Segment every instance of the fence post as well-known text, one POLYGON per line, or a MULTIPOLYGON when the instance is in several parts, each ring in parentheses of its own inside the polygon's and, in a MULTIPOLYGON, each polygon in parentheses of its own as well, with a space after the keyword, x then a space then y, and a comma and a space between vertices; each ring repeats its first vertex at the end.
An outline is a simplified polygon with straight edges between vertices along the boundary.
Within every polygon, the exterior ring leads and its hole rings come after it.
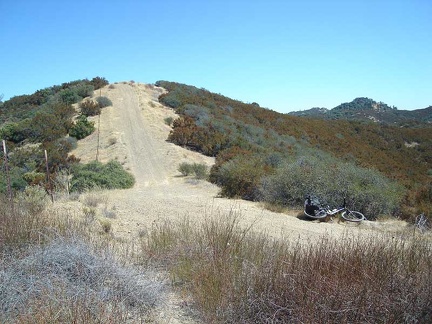
POLYGON ((5 140, 2 140, 4 155, 5 170, 7 181, 7 188, 10 204, 11 210, 13 214, 14 212, 14 208, 12 192, 10 176, 8 164, 7 149, 5 140))
MULTIPOLYGON (((97 163, 98 161, 99 152, 100 138, 100 123, 101 109, 99 110, 98 119, 98 125, 97 142, 96 159, 97 163)), ((101 97, 101 88, 98 90, 100 90, 99 97, 101 97)))
POLYGON ((49 192, 51 199, 52 202, 54 202, 52 187, 52 185, 50 179, 49 167, 48 162, 48 158, 47 151, 45 148, 44 153, 45 153, 46 171, 47 182, 48 184, 49 192))

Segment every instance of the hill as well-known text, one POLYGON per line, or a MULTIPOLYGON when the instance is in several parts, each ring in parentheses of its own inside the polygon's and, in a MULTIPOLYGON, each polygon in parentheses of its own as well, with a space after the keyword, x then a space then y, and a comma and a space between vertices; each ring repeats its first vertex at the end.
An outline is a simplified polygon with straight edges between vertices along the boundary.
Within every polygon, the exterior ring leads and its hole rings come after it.
POLYGON ((312 108, 308 110, 292 112, 288 115, 312 118, 316 118, 330 120, 352 120, 370 122, 392 125, 408 126, 412 127, 420 125, 425 126, 430 126, 432 123, 432 106, 423 109, 419 109, 410 111, 406 110, 399 110, 395 107, 391 107, 382 102, 377 102, 371 99, 363 97, 359 97, 350 102, 340 104, 332 109, 322 108, 312 108))
MULTIPOLYGON (((157 81, 156 88, 163 90, 157 98, 161 104, 172 109, 175 114, 168 137, 169 142, 216 159, 208 179, 220 187, 222 196, 261 201, 271 205, 298 208, 302 206, 305 193, 315 193, 332 205, 339 204, 343 197, 349 196, 352 204, 372 218, 385 214, 395 214, 412 217, 421 212, 430 213, 432 162, 432 128, 425 124, 418 123, 413 126, 398 127, 381 123, 366 123, 354 120, 330 120, 305 118, 283 114, 259 107, 256 103, 248 104, 192 86, 168 81, 157 81)), ((39 91, 32 95, 15 97, 3 103, 0 109, 0 136, 7 141, 11 151, 14 189, 21 190, 29 183, 43 183, 45 168, 42 151, 27 145, 33 143, 47 150, 51 158, 50 171, 54 181, 58 173, 78 169, 73 166, 79 161, 71 152, 76 142, 70 135, 89 136, 96 122, 91 116, 74 119, 78 109, 71 107, 96 87, 91 83, 97 80, 71 82, 39 91), (41 93, 47 93, 43 100, 38 100, 41 93)), ((336 111, 364 109, 372 105, 380 113, 398 111, 382 103, 377 104, 367 98, 357 100, 354 108, 349 105, 341 105, 336 111)), ((6 191, 6 179, 0 175, 0 191, 6 191)), ((151 164, 157 169, 158 163, 151 164)), ((131 135, 132 141, 138 141, 131 135)))
MULTIPOLYGON (((173 82, 159 81, 155 84, 165 88, 168 92, 159 98, 160 102, 174 109, 182 117, 174 123, 169 141, 217 158, 211 173, 211 180, 222 187, 222 194, 229 196, 238 196, 253 200, 260 199, 268 193, 269 186, 278 192, 279 198, 271 197, 270 201, 285 204, 291 199, 290 204, 301 205, 301 192, 319 192, 330 200, 330 196, 339 198, 345 194, 353 196, 355 190, 359 190, 356 199, 360 205, 369 205, 376 210, 376 205, 385 205, 392 195, 390 191, 386 197, 378 192, 370 193, 369 203, 362 200, 368 189, 381 187, 381 192, 385 191, 383 182, 374 184, 372 179, 380 179, 381 174, 404 185, 408 189, 404 200, 406 206, 415 206, 416 211, 431 208, 421 205, 431 196, 432 152, 432 129, 429 125, 418 123, 413 127, 400 127, 377 123, 366 123, 356 120, 333 120, 315 119, 281 114, 271 110, 262 108, 255 104, 246 104, 206 90, 173 82), (280 179, 288 176, 280 170, 286 165, 293 170, 300 162, 302 166, 296 174, 304 172, 304 178, 289 185, 301 188, 297 193, 280 190, 289 183, 279 184, 279 189, 274 188, 276 180, 270 177, 277 173, 280 179), (329 176, 318 170, 328 170, 335 169, 339 176, 351 177, 351 184, 356 183, 351 189, 339 187, 345 182, 333 178, 337 184, 333 184, 330 176, 324 189, 319 189, 315 179, 322 179, 329 176), (351 167, 356 168, 357 179, 351 174, 345 173, 351 167), (344 170, 337 168, 347 162, 344 170), (365 175, 370 171, 378 173, 365 175), (303 184, 310 178, 311 183, 303 184)), ((368 99, 356 101, 357 106, 375 105, 375 109, 383 113, 396 110, 383 104, 376 104, 368 99)), ((339 107, 336 111, 345 111, 349 105, 339 107)), ((412 213, 411 207, 405 212, 412 213)))

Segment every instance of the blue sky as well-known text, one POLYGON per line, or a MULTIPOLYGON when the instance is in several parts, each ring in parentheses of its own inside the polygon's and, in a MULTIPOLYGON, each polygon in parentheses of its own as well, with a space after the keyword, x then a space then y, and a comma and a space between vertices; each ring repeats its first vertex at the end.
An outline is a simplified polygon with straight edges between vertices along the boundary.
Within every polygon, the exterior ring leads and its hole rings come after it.
POLYGON ((331 108, 359 97, 367 97, 404 109, 418 109, 432 105, 432 0, 363 0, 325 1, 227 0, 175 1, 171 0, 73 1, 0 0, 0 54, 1 64, 0 93, 7 99, 12 96, 32 93, 37 90, 72 80, 102 76, 113 82, 132 80, 147 83, 165 80, 189 84, 246 102, 257 102, 262 106, 281 112, 321 107, 331 108))

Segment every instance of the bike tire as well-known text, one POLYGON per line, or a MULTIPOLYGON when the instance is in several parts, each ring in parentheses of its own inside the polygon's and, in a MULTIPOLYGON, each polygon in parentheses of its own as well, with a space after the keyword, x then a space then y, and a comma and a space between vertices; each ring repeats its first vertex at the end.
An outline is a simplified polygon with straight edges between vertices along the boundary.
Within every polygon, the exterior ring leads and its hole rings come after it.
POLYGON ((326 217, 327 216, 327 212, 323 209, 322 209, 315 211, 316 212, 312 215, 310 214, 305 211, 304 210, 305 215, 313 219, 321 219, 326 217))
POLYGON ((362 213, 355 211, 344 211, 341 215, 344 220, 352 222, 360 222, 366 219, 364 215, 362 213))

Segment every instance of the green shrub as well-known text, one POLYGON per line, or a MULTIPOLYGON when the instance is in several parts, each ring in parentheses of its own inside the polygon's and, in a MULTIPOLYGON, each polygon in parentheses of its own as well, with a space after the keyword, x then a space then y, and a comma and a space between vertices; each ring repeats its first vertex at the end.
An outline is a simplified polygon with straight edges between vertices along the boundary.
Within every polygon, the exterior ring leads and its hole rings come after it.
POLYGON ((206 179, 208 175, 208 169, 206 165, 205 164, 195 163, 192 166, 192 168, 196 178, 199 179, 206 179))
POLYGON ((27 172, 22 175, 23 179, 30 185, 42 185, 45 181, 46 183, 46 174, 41 172, 30 171, 32 172, 27 172))
POLYGON ((75 124, 69 131, 69 135, 79 140, 84 138, 88 136, 95 131, 94 122, 92 122, 88 121, 86 116, 82 115, 80 115, 77 120, 75 124))
POLYGON ((100 105, 96 102, 92 100, 86 100, 80 103, 81 114, 85 115, 86 116, 95 116, 100 114, 101 110, 101 109, 100 105))
POLYGON ((70 145, 71 149, 71 150, 76 149, 78 144, 77 142, 77 138, 75 137, 69 137, 71 136, 67 137, 63 140, 66 142, 70 145))
POLYGON ((90 84, 87 84, 83 83, 73 87, 72 90, 76 92, 76 93, 79 97, 84 98, 92 95, 94 90, 94 86, 90 84))
POLYGON ((93 85, 95 90, 97 90, 109 84, 109 83, 105 78, 101 77, 95 77, 89 82, 93 85))
POLYGON ((179 165, 178 170, 183 176, 188 176, 192 174, 193 172, 192 166, 191 164, 186 162, 183 162, 179 165))
POLYGON ((69 88, 69 89, 62 90, 58 95, 60 99, 63 103, 69 104, 73 104, 77 102, 82 99, 77 93, 77 92, 72 89, 69 88))
MULTIPOLYGON (((14 191, 19 191, 24 190, 28 183, 24 180, 23 176, 25 173, 25 169, 13 166, 12 168, 10 165, 9 171, 9 175, 10 179, 11 187, 14 191)), ((0 172, 0 193, 6 193, 7 191, 7 178, 5 172, 0 172)))
POLYGON ((208 169, 206 165, 205 164, 195 163, 191 164, 191 163, 184 162, 179 165, 178 170, 182 175, 187 176, 192 175, 194 174, 197 179, 203 179, 207 178, 208 174, 208 169))
POLYGON ((132 187, 134 183, 134 177, 123 169, 120 163, 116 161, 111 161, 105 164, 95 161, 85 165, 81 164, 75 165, 72 169, 71 191, 75 191, 82 192, 97 187, 103 189, 123 189, 132 187))
POLYGON ((266 170, 264 167, 264 163, 260 158, 248 157, 249 158, 239 157, 225 163, 219 168, 217 180, 219 184, 222 188, 221 192, 222 196, 231 197, 240 197, 249 200, 258 200, 258 193, 257 189, 262 177, 266 174, 266 170))
POLYGON ((173 117, 166 117, 164 120, 165 124, 169 126, 172 126, 174 120, 173 117))
POLYGON ((61 115, 49 113, 51 112, 39 111, 34 117, 31 121, 30 125, 30 129, 28 131, 29 135, 29 139, 33 142, 51 142, 60 138, 61 138, 67 134, 69 129, 72 125, 71 119, 63 120, 61 115))
POLYGON ((369 219, 374 219, 381 214, 391 214, 396 211, 403 195, 402 189, 377 171, 358 167, 350 163, 340 162, 335 159, 327 158, 320 159, 308 157, 304 157, 292 162, 278 168, 276 173, 263 179, 259 187, 260 198, 267 202, 279 205, 299 208, 303 206, 306 194, 315 196, 324 204, 336 207, 340 205, 345 197, 350 208, 362 212, 369 219))
POLYGON ((98 103, 100 107, 100 108, 109 107, 107 106, 112 106, 112 101, 108 98, 104 96, 100 96, 102 97, 97 97, 96 100, 98 103))

